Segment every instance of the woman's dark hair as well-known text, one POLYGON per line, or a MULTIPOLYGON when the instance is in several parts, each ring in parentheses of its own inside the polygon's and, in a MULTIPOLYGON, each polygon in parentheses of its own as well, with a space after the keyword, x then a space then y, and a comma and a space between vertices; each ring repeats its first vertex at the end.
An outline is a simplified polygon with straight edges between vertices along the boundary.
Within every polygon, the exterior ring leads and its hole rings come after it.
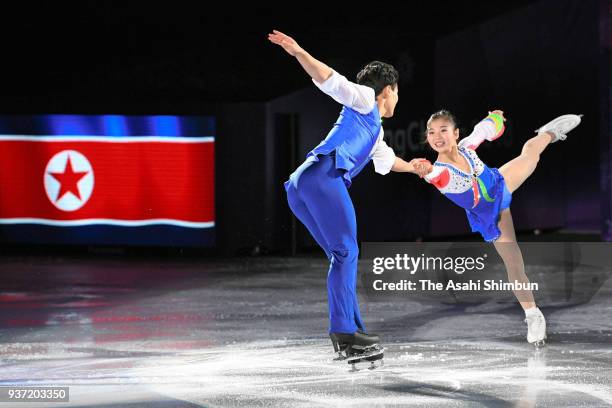
POLYGON ((399 78, 399 73, 392 65, 378 61, 374 61, 367 64, 357 75, 357 83, 363 85, 373 88, 375 91, 375 95, 378 96, 387 85, 394 87, 397 85, 399 78))
POLYGON ((458 128, 458 122, 454 114, 447 110, 443 109, 436 112, 431 115, 427 122, 428 125, 430 123, 434 120, 441 119, 445 119, 452 123, 455 128, 458 128))
MULTIPOLYGON (((455 115, 446 109, 442 109, 433 113, 427 121, 427 126, 433 121, 439 119, 445 119, 449 121, 457 129, 459 129, 458 122, 455 115)), ((423 144, 427 144, 427 130, 426 128, 422 142, 423 144)))

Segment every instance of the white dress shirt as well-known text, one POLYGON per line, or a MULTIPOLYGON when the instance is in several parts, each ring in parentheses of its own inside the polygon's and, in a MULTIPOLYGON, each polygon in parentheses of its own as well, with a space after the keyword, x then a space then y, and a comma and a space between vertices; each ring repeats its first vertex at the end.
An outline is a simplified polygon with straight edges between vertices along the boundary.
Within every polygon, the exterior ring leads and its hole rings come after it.
MULTIPOLYGON (((369 113, 373 110, 376 103, 376 97, 374 89, 348 81, 347 78, 339 74, 336 71, 332 71, 332 75, 322 83, 319 83, 313 79, 314 84, 322 91, 341 104, 347 106, 364 115, 369 113)), ((383 139, 384 135, 384 131, 381 125, 377 140, 372 150, 369 155, 373 160, 375 171, 380 174, 384 175, 389 173, 395 161, 395 155, 393 149, 387 145, 383 139)))

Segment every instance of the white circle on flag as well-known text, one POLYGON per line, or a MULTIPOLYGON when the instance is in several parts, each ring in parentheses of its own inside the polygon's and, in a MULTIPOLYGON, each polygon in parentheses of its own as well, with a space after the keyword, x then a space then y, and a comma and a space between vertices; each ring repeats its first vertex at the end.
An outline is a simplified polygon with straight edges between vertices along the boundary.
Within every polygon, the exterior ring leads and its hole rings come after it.
POLYGON ((49 161, 46 167, 44 175, 44 185, 47 196, 51 203, 60 210, 68 212, 78 210, 88 201, 92 194, 94 186, 94 174, 92 166, 86 157, 78 151, 72 150, 64 150, 54 155, 49 161))

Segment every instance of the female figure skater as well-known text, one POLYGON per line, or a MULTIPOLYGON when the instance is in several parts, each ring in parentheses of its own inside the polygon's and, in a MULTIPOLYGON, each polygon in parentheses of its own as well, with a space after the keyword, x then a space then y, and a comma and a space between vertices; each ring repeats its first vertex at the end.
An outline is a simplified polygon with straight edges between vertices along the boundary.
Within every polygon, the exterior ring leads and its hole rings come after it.
POLYGON ((306 227, 330 260, 330 266, 327 279, 329 314, 329 333, 336 353, 344 352, 350 363, 374 355, 382 357, 379 336, 367 333, 360 312, 356 292, 358 251, 355 213, 348 189, 353 179, 371 159, 376 172, 384 175, 391 171, 416 173, 423 177, 426 170, 422 167, 420 175, 414 167, 418 159, 407 162, 395 156, 393 151, 383 140, 382 117, 392 117, 398 98, 398 73, 391 65, 376 61, 369 63, 357 74, 357 83, 353 83, 310 55, 292 38, 275 30, 267 37, 271 42, 280 46, 290 55, 294 56, 319 89, 344 106, 338 119, 325 139, 308 154, 305 162, 296 169, 285 184, 289 206, 294 214, 306 227))
MULTIPOLYGON (((557 118, 537 130, 538 135, 530 139, 524 144, 521 154, 498 169, 486 166, 478 157, 475 151, 484 140, 492 141, 500 137, 505 129, 503 111, 497 110, 489 113, 487 117, 477 124, 471 134, 457 143, 459 135, 454 115, 444 109, 431 115, 427 123, 427 141, 430 147, 438 153, 437 161, 432 165, 424 162, 416 165, 431 171, 425 176, 425 180, 432 184, 443 194, 465 210, 473 232, 479 232, 487 242, 493 242, 505 265, 510 282, 518 281, 525 284, 529 283, 520 249, 517 243, 510 210, 511 195, 535 170, 542 152, 552 143, 566 138, 566 134, 580 124, 581 117, 577 115, 565 115, 557 118)), ((513 291, 525 311, 528 328, 527 341, 538 346, 544 344, 546 337, 546 324, 544 316, 536 306, 532 292, 528 290, 513 291)))

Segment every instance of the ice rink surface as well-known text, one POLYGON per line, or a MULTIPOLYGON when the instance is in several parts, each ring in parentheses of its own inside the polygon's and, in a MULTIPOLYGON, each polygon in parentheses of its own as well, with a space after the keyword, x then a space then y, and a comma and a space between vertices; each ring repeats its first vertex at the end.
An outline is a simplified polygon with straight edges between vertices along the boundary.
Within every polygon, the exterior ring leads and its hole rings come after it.
MULTIPOLYGON (((172 260, 67 257, 57 258, 4 256, 0 260, 0 386, 69 386, 71 403, 0 403, 0 406, 141 407, 307 407, 330 406, 369 407, 398 406, 437 407, 612 407, 612 281, 609 271, 598 271, 604 282, 593 295, 576 302, 540 304, 548 322, 549 343, 539 351, 525 341, 524 315, 517 303, 504 300, 468 304, 411 295, 392 299, 375 299, 361 291, 361 307, 369 331, 382 334, 386 350, 383 366, 371 371, 363 364, 356 373, 344 362, 333 361, 334 354, 327 335, 326 262, 322 257, 284 258, 253 258, 207 261, 190 259, 172 260)), ((591 272, 575 272, 573 284, 579 286, 581 278, 594 279, 591 272)))

